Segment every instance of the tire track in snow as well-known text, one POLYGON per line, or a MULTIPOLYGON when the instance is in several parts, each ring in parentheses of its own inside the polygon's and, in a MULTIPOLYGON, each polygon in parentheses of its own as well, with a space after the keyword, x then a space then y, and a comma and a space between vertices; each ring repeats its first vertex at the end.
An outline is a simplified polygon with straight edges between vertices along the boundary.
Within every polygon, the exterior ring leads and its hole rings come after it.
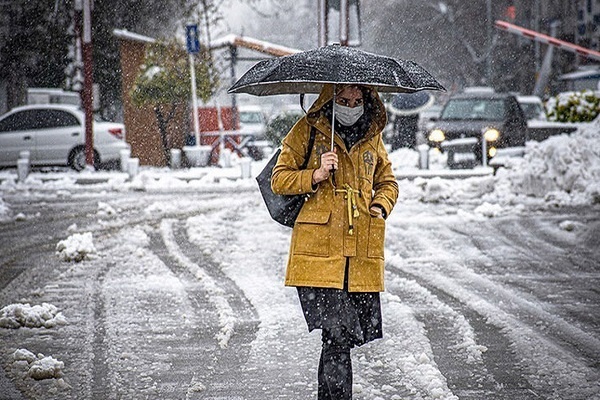
POLYGON ((173 225, 176 220, 168 219, 161 220, 160 230, 163 241, 169 252, 170 256, 174 258, 177 263, 188 270, 194 277, 201 281, 209 296, 209 300, 216 308, 219 318, 219 323, 220 329, 215 338, 222 349, 227 347, 230 339, 233 334, 236 318, 235 314, 227 298, 227 294, 220 286, 205 270, 185 256, 179 247, 175 239, 173 231, 173 225))
MULTIPOLYGON (((600 391, 596 383, 598 379, 598 371, 590 368, 570 351, 564 350, 562 338, 568 338, 568 342, 576 343, 590 355, 596 353, 600 348, 593 337, 544 310, 540 305, 528 300, 524 296, 472 271, 463 264, 467 257, 475 256, 475 262, 484 260, 485 256, 472 249, 461 247, 455 249, 460 255, 442 249, 449 241, 456 241, 451 230, 438 223, 433 231, 426 226, 410 227, 419 230, 419 241, 425 243, 435 243, 440 252, 433 257, 416 253, 406 260, 396 256, 388 259, 395 268, 423 285, 453 297, 487 319, 503 331, 511 340, 513 350, 517 352, 522 359, 527 378, 535 391, 557 399, 577 399, 584 393, 597 395, 600 391), (550 334, 539 327, 539 321, 543 321, 545 327, 552 327, 550 334), (560 340, 556 342, 557 333, 560 340)), ((411 233, 392 224, 388 229, 392 237, 401 239, 389 248, 393 252, 402 251, 402 238, 411 233)), ((521 261, 526 262, 527 257, 523 256, 521 261)))
MULTIPOLYGON (((210 361, 206 364, 202 363, 202 368, 196 369, 192 378, 187 384, 186 400, 195 399, 238 399, 235 393, 239 388, 239 367, 247 361, 250 345, 255 336, 258 323, 253 309, 238 287, 220 271, 220 266, 213 260, 188 241, 181 225, 173 220, 169 220, 161 226, 161 239, 164 235, 168 240, 161 240, 160 245, 165 246, 164 262, 177 274, 187 276, 204 288, 208 276, 213 282, 219 286, 220 296, 228 301, 231 309, 234 324, 233 329, 225 347, 220 346, 210 350, 210 361), (199 267, 205 274, 202 279, 197 279, 199 267), (167 250, 166 241, 170 242, 167 250)), ((208 292, 204 290, 195 296, 202 296, 202 303, 211 303, 214 291, 208 292)), ((223 329, 230 329, 222 325, 221 321, 217 321, 215 339, 222 338, 223 329)), ((193 294, 189 299, 200 308, 204 308, 207 304, 200 304, 193 294)))
POLYGON ((496 400, 509 399, 538 399, 526 380, 520 376, 518 364, 512 352, 508 351, 509 344, 499 329, 489 324, 479 315, 466 307, 450 296, 422 282, 418 283, 413 276, 404 273, 394 266, 393 262, 386 265, 390 275, 387 279, 387 290, 400 298, 423 325, 428 339, 433 350, 433 358, 446 379, 449 387, 461 400, 491 398, 496 400))
MULTIPOLYGON (((462 233, 465 237, 472 238, 473 242, 482 254, 492 259, 495 266, 507 271, 518 267, 517 271, 528 270, 532 271, 532 275, 517 274, 498 278, 499 283, 479 276, 477 287, 480 293, 488 292, 496 294, 498 303, 506 311, 518 316, 521 321, 540 331, 540 334, 560 340, 565 347, 575 354, 579 354, 593 362, 600 359, 600 340, 584 328, 565 320, 561 315, 564 311, 557 307, 542 300, 544 296, 557 296, 558 286, 542 287, 541 282, 547 281, 554 282, 562 280, 579 280, 583 282, 577 290, 582 291, 597 281, 597 274, 591 275, 585 273, 579 277, 580 272, 565 270, 566 265, 578 269, 577 265, 572 262, 577 257, 569 251, 548 243, 537 236, 537 223, 518 221, 519 228, 507 228, 505 222, 493 224, 490 228, 495 234, 501 233, 501 240, 510 246, 520 248, 524 256, 507 262, 499 252, 485 240, 491 234, 479 229, 476 234, 462 233)), ((461 269, 461 276, 474 279, 476 274, 466 267, 461 269)), ((582 259, 578 259, 579 266, 588 263, 582 259)), ((573 247, 567 244, 567 249, 573 247)))
POLYGON ((283 279, 286 255, 289 245, 289 230, 271 221, 257 194, 244 204, 226 204, 220 212, 189 218, 186 224, 189 240, 203 252, 219 262, 222 272, 235 282, 255 308, 260 321, 255 339, 252 343, 248 360, 241 368, 241 374, 237 377, 244 382, 244 388, 237 388, 237 394, 243 394, 244 399, 263 399, 267 398, 290 399, 310 398, 316 395, 316 372, 321 339, 315 334, 309 335, 300 309, 295 289, 283 287, 283 279))

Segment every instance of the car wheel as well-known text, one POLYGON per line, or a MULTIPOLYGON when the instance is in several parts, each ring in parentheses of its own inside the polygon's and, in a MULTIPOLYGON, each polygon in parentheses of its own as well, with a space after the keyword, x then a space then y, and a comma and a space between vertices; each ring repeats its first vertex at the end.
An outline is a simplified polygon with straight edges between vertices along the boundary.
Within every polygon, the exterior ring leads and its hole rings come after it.
MULTIPOLYGON (((68 165, 72 168, 77 171, 82 171, 86 166, 86 162, 85 147, 81 146, 73 149, 69 155, 68 160, 68 165)), ((94 165, 97 167, 99 164, 99 157, 98 153, 94 150, 94 165)))

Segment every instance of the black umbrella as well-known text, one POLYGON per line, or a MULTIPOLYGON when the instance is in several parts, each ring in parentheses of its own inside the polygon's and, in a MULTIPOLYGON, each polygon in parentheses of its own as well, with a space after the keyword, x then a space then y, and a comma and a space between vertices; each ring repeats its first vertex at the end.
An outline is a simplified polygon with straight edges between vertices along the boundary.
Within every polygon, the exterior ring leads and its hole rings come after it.
MULTIPOLYGON (((324 84, 355 84, 371 86, 381 92, 413 93, 422 90, 445 90, 442 85, 425 70, 414 62, 399 60, 366 52, 353 48, 335 44, 303 52, 259 62, 249 70, 229 89, 227 93, 246 93, 260 96, 286 94, 320 93, 324 84)), ((334 124, 332 123, 331 148, 333 152, 334 145, 334 124)), ((332 122, 335 118, 335 108, 333 108, 332 122)))
POLYGON ((444 90, 443 86, 425 70, 414 62, 395 59, 362 51, 357 49, 338 45, 331 45, 282 57, 265 60, 258 63, 245 73, 227 92, 232 93, 246 93, 260 96, 284 94, 320 93, 322 86, 327 83, 340 84, 356 84, 373 86, 377 90, 381 92, 411 93, 422 90, 444 90))

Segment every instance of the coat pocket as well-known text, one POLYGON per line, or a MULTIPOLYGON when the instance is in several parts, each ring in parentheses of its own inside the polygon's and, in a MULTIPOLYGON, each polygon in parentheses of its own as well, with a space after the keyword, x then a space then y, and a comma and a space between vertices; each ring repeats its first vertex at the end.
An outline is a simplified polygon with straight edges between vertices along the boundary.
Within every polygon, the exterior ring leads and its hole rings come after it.
POLYGON ((379 258, 384 259, 385 229, 385 220, 381 218, 371 218, 369 226, 369 234, 367 254, 369 258, 379 258))
POLYGON ((326 257, 330 255, 330 244, 331 234, 329 222, 331 213, 330 211, 310 211, 308 212, 301 212, 296 221, 294 229, 295 233, 294 244, 294 254, 299 254, 326 257))

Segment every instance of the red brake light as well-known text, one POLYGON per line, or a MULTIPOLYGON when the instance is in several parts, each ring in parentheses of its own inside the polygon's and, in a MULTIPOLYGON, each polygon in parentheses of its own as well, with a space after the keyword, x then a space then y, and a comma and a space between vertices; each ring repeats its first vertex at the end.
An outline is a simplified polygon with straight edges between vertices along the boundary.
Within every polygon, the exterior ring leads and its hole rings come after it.
POLYGON ((108 132, 114 136, 119 139, 123 139, 123 129, 121 128, 113 128, 108 130, 108 132))

